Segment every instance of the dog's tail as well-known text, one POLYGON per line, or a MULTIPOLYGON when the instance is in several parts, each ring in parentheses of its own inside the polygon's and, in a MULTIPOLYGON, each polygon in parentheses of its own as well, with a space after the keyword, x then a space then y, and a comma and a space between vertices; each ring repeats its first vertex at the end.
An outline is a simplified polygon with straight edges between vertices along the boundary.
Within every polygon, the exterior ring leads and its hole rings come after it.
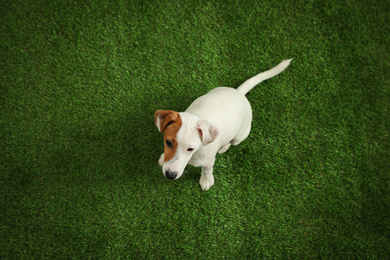
POLYGON ((250 90, 263 81, 273 77, 285 70, 289 65, 292 59, 288 59, 290 60, 285 60, 283 61, 275 67, 267 71, 258 74, 247 80, 236 89, 242 94, 246 95, 250 90))

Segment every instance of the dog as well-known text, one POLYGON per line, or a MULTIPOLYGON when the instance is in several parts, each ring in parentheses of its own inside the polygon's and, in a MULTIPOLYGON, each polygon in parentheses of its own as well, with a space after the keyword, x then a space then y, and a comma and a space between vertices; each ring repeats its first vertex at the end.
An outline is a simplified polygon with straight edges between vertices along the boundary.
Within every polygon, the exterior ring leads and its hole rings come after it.
POLYGON ((182 175, 187 163, 196 167, 202 167, 201 175, 199 183, 203 191, 209 190, 214 184, 213 168, 215 161, 216 153, 221 154, 227 151, 230 145, 237 145, 247 138, 251 130, 252 114, 252 109, 250 104, 245 95, 253 88, 261 82, 275 76, 285 70, 289 65, 292 59, 283 61, 275 67, 269 70, 256 75, 246 81, 236 89, 225 87, 219 87, 198 98, 183 112, 177 112, 170 110, 159 110, 155 111, 155 124, 160 132, 164 132, 164 153, 160 156, 159 163, 162 167, 164 175, 169 179, 176 180, 182 175))

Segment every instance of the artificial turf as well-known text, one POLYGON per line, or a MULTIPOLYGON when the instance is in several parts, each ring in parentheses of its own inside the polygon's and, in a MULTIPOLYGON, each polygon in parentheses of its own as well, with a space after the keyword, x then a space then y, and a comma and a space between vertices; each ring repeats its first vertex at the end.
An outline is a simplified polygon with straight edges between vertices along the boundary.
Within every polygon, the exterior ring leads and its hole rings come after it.
POLYGON ((0 1, 1 107, 0 182, 0 259, 113 259, 122 258, 145 259, 210 259, 309 258, 386 259, 390 254, 390 149, 389 145, 390 117, 389 51, 390 41, 390 1, 119 1, 36 1, 0 1), (199 186, 200 168, 188 167, 184 175, 176 181, 166 180, 157 161, 163 149, 162 136, 154 125, 153 115, 156 109, 185 110, 192 100, 217 86, 237 86, 251 76, 272 67, 288 57, 295 59, 282 74, 259 85, 247 95, 253 107, 252 131, 247 140, 217 158, 214 172, 216 183, 208 192, 202 192, 199 186))

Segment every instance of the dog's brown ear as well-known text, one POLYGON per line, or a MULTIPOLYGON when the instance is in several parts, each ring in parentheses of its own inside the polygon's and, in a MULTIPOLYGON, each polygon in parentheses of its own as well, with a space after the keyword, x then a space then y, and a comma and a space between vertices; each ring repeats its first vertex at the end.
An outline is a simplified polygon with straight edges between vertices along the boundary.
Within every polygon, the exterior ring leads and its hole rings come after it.
POLYGON ((201 140, 203 145, 206 145, 214 141, 218 135, 219 133, 219 131, 217 127, 210 123, 204 120, 200 120, 197 124, 197 128, 200 135, 201 140))
POLYGON ((170 110, 158 110, 156 111, 155 112, 155 123, 159 131, 159 132, 163 132, 170 123, 180 120, 180 116, 177 112, 170 110))

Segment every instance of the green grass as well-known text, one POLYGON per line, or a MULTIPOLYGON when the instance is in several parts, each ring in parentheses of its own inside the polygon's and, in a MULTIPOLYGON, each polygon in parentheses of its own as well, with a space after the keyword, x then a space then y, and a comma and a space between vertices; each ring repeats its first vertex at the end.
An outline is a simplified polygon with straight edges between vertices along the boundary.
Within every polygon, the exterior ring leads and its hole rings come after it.
POLYGON ((222 259, 297 258, 386 259, 390 253, 390 68, 389 1, 243 1, 239 4, 232 1, 47 1, 1 1, 0 8, 1 77, 0 212, 0 258, 11 259, 115 259, 122 258, 145 259, 222 259), (214 171, 216 182, 211 190, 203 193, 199 186, 200 168, 189 167, 177 182, 165 179, 157 162, 163 148, 162 136, 154 125, 153 116, 156 109, 183 110, 197 97, 218 86, 236 87, 250 76, 270 68, 287 58, 295 58, 285 72, 257 87, 248 94, 254 113, 252 131, 247 140, 217 158, 214 171))

